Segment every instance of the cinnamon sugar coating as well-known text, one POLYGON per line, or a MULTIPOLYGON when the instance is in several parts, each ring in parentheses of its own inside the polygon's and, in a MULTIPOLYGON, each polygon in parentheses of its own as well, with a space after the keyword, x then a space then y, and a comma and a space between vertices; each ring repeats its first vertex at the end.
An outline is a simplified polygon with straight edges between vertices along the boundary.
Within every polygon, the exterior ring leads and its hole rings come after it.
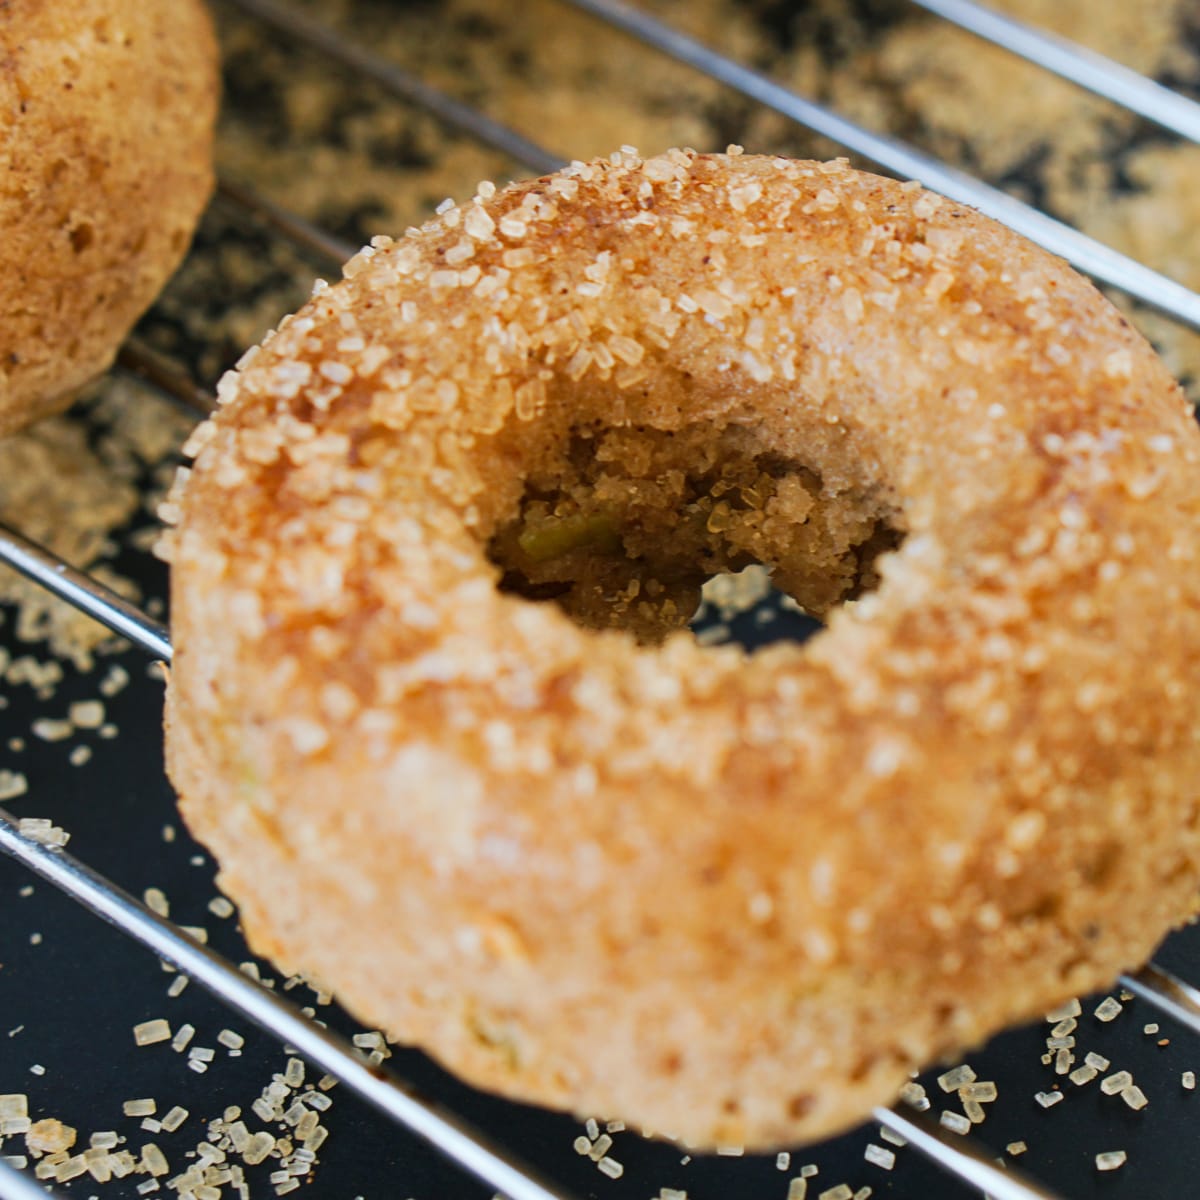
POLYGON ((919 189, 830 164, 676 152, 644 161, 625 151, 453 207, 397 243, 380 238, 221 384, 222 410, 192 437, 195 464, 166 505, 176 656, 168 697, 167 755, 189 824, 214 849, 256 949, 323 980, 353 1011, 489 1089, 581 1112, 618 1116, 698 1145, 774 1146, 831 1134, 892 1097, 908 1072, 1114 978, 1194 910, 1200 853, 1200 737, 1192 686, 1200 671, 1200 434, 1176 383, 1092 285, 1001 226, 919 189), (705 573, 760 560, 828 626, 810 642, 746 655, 677 633, 705 573))
POLYGON ((120 344, 183 257, 212 187, 212 135, 217 103, 217 49, 203 0, 57 0, 53 3, 0 5, 0 161, 5 185, 0 200, 5 268, 0 276, 0 436, 67 405, 79 390, 109 368, 120 344))

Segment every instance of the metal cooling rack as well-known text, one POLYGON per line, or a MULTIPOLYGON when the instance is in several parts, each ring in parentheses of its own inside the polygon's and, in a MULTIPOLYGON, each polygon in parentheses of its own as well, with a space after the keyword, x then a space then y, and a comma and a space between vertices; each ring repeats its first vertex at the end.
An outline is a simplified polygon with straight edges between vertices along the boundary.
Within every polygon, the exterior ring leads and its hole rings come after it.
MULTIPOLYGON (((0 850, 201 984, 224 1004, 339 1078, 345 1086, 511 1200, 569 1200, 567 1192, 545 1181, 511 1154, 377 1066, 367 1066, 351 1046, 74 857, 21 835, 16 819, 0 807, 0 850)), ((1104 283, 1194 329, 1200 330, 1200 295, 962 171, 900 141, 864 129, 621 0, 563 0, 901 177, 916 177, 929 187, 997 218, 1104 283)), ((1007 18, 969 0, 910 0, 921 7, 1135 112, 1175 134, 1200 143, 1200 105, 1076 44, 1007 18)), ((524 136, 436 89, 325 25, 277 0, 230 0, 249 16, 331 58, 538 174, 557 169, 564 162, 524 136)), ((0 559, 163 663, 171 659, 170 631, 127 600, 6 526, 0 525, 0 559)), ((914 1110, 879 1108, 872 1118, 956 1178, 998 1200, 1053 1200, 1053 1193, 1013 1169, 999 1169, 991 1151, 943 1129, 931 1118, 914 1110)), ((219 197, 311 252, 341 262, 357 249, 234 181, 221 180, 219 197)), ((134 338, 124 346, 118 362, 165 395, 203 414, 214 402, 183 367, 134 338)), ((1200 1035, 1200 990, 1153 964, 1118 982, 1142 1000, 1200 1035)), ((0 1159, 0 1196, 5 1200, 42 1200, 50 1193, 0 1159)))

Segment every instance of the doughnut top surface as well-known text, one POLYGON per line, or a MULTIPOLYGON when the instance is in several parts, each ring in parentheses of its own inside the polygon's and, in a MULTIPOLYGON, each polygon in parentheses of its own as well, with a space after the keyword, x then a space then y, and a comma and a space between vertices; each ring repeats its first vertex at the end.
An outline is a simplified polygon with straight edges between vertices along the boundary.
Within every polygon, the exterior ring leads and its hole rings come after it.
POLYGON ((675 151, 647 161, 625 151, 453 206, 397 243, 379 238, 221 384, 222 411, 192 438, 196 462, 166 506, 177 656, 169 692, 168 759, 190 823, 214 848, 256 946, 324 979, 359 1015, 427 1048, 475 1082, 529 1099, 640 1122, 697 1143, 777 1144, 823 1135, 862 1117, 918 1067, 1116 976, 1196 906, 1198 742, 1190 693, 1200 665, 1200 573, 1195 554, 1200 434, 1179 390, 1147 345, 1087 281, 1001 226, 927 192, 832 164, 675 151), (746 656, 680 635, 698 580, 758 560, 828 626, 811 642, 746 656))

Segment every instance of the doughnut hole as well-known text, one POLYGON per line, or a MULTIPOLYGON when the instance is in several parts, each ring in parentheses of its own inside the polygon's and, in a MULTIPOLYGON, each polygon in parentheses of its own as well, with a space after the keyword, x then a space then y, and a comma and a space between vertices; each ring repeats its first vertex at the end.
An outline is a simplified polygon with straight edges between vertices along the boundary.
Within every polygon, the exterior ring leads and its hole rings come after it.
POLYGON ((585 629, 623 629, 650 645, 688 624, 697 609, 703 584, 716 574, 740 571, 755 563, 771 567, 773 584, 817 619, 841 602, 861 596, 877 584, 877 556, 898 546, 902 537, 894 515, 879 495, 855 491, 830 492, 817 469, 774 453, 744 426, 730 425, 716 432, 706 425, 667 430, 644 427, 578 427, 572 431, 562 452, 542 460, 528 475, 516 512, 493 534, 487 551, 500 572, 500 590, 532 600, 553 602, 585 629))

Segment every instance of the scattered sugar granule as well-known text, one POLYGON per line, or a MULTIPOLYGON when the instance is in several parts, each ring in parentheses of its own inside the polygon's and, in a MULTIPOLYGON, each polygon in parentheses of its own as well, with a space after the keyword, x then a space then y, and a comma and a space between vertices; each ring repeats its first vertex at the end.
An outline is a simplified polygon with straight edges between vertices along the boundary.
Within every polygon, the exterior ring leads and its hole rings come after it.
POLYGON ((1064 1098, 1064 1093, 1056 1091, 1040 1092, 1035 1094, 1035 1101, 1042 1107, 1048 1109, 1061 1102, 1064 1098))
POLYGON ((962 1064, 937 1077, 937 1083, 945 1093, 955 1092, 976 1080, 976 1074, 968 1064, 962 1064))
POLYGON ((939 1124, 950 1131, 960 1134, 965 1134, 969 1132, 971 1125, 970 1120, 964 1115, 945 1110, 940 1115, 939 1124))
POLYGON ((153 1115, 157 1109, 156 1101, 152 1098, 130 1099, 122 1103, 123 1114, 128 1117, 141 1117, 153 1115))
POLYGON ((168 1020, 158 1018, 139 1023, 132 1028, 136 1046, 146 1046, 170 1040, 172 1036, 168 1020))
POLYGON ((1156 1023, 1146 1023, 1143 1028, 1143 1033, 1148 1036, 1152 1036, 1159 1033, 1160 1026, 1156 1023))
POLYGON ((607 1134, 600 1134, 596 1141, 589 1146, 588 1155, 596 1162, 605 1155, 613 1143, 613 1139, 607 1134))
POLYGON ((208 910, 214 915, 220 918, 225 919, 231 917, 236 911, 235 907, 229 899, 223 896, 218 896, 210 900, 207 906, 208 910))
POLYGON ((28 1102, 26 1094, 0 1094, 0 1119, 28 1116, 28 1102))
POLYGON ((894 1167, 896 1159, 894 1152, 874 1143, 868 1143, 864 1153, 864 1157, 866 1161, 885 1170, 891 1171, 894 1167))
POLYGON ((1023 1141, 1015 1141, 1010 1143, 1006 1147, 1006 1152, 1015 1157, 1027 1152, 1027 1144, 1023 1141))
POLYGON ((109 698, 113 697, 126 687, 130 681, 130 677, 127 671, 119 665, 114 664, 109 667, 107 674, 100 682, 98 688, 102 696, 109 698))
POLYGON ((172 1039, 172 1049, 178 1053, 182 1053, 188 1046, 196 1032, 194 1026, 189 1023, 185 1023, 178 1030, 172 1039))
POLYGON ((1094 1016, 1102 1022, 1107 1023, 1115 1019, 1123 1010, 1123 1005, 1111 995, 1101 1002, 1094 1011, 1094 1016))
POLYGON ((157 1177, 169 1174, 169 1164, 161 1150, 153 1143, 148 1143, 142 1147, 141 1156, 142 1167, 150 1174, 157 1177))
POLYGON ((72 725, 79 729, 96 729, 105 722, 105 706, 100 700, 85 700, 73 703, 69 706, 68 717, 72 725))
POLYGON ((39 718, 32 722, 31 727, 33 734, 41 740, 53 743, 70 737, 74 731, 71 721, 63 719, 39 718))
POLYGON ((12 800, 24 795, 28 789, 27 779, 22 773, 6 769, 0 769, 0 801, 12 800))
POLYGON ((854 1193, 848 1185, 843 1183, 819 1193, 818 1200, 853 1200, 854 1193))
POLYGON ((224 1047, 231 1050, 240 1050, 244 1045, 245 1039, 239 1034, 234 1031, 227 1029, 222 1029, 218 1034, 217 1039, 218 1043, 224 1047))
POLYGON ((740 1145, 726 1145, 724 1146, 718 1146, 716 1152, 718 1156, 733 1157, 740 1157, 744 1155, 744 1146, 740 1145))
POLYGON ((275 1147, 275 1139, 270 1133, 260 1132, 253 1135, 242 1155, 245 1162, 250 1165, 256 1165, 264 1161, 275 1147))
POLYGON ((1070 1081, 1078 1086, 1085 1085, 1095 1079, 1099 1072, 1095 1067, 1088 1065, 1084 1065, 1077 1068, 1070 1073, 1069 1077, 1070 1081))
POLYGON ((1137 1085, 1129 1085, 1120 1092, 1122 1100, 1134 1111, 1139 1111, 1148 1105, 1148 1100, 1142 1090, 1137 1085))
POLYGON ((185 990, 188 985, 189 981, 188 977, 183 975, 177 975, 172 981, 168 988, 166 993, 169 998, 177 998, 185 990))
POLYGON ((1186 1071, 1182 1073, 1181 1080, 1182 1087, 1187 1090, 1194 1090, 1196 1086, 1196 1074, 1192 1071, 1186 1071))
POLYGON ((787 1193, 786 1200, 806 1200, 808 1188, 808 1182, 807 1178, 801 1177, 790 1179, 787 1193))
POLYGON ((788 1170, 790 1166, 791 1152, 783 1151, 776 1154, 775 1165, 777 1170, 782 1171, 788 1170))
POLYGON ((901 1087, 899 1094, 900 1098, 918 1111, 927 1111, 931 1106, 924 1087, 920 1084, 913 1082, 908 1082, 901 1087))
POLYGON ((1097 1171, 1113 1171, 1124 1165, 1127 1160, 1127 1155, 1125 1151, 1111 1151, 1096 1154, 1095 1163, 1097 1171))
POLYGON ((153 912, 162 917, 169 917, 170 913, 169 902, 164 892, 155 886, 145 889, 143 896, 144 904, 153 912))
POLYGON ((1085 1057, 1085 1064, 1096 1069, 1098 1072, 1107 1070, 1111 1064, 1109 1059, 1095 1052, 1089 1052, 1085 1057))
POLYGON ((990 1103, 996 1101, 998 1094, 998 1089, 996 1083, 991 1081, 982 1081, 968 1084, 959 1089, 959 1098, 965 1101, 970 1100, 982 1103, 990 1103))
POLYGON ((30 1154, 37 1156, 44 1154, 53 1154, 71 1149, 76 1142, 77 1134, 75 1129, 54 1118, 47 1118, 34 1123, 25 1134, 26 1146, 30 1154))
POLYGON ((1117 1094, 1133 1084, 1132 1076, 1129 1071, 1122 1070, 1111 1075, 1102 1080, 1100 1086, 1102 1092, 1107 1095, 1117 1094))
POLYGON ((188 1110, 176 1105, 172 1107, 162 1119, 161 1124, 163 1129, 168 1132, 175 1132, 186 1120, 189 1114, 188 1110))
POLYGON ((622 1163, 608 1156, 604 1156, 598 1160, 597 1167, 600 1172, 610 1178, 615 1179, 621 1178, 625 1171, 622 1163))
POLYGON ((64 847, 70 839, 70 835, 60 827, 53 824, 50 820, 43 818, 20 818, 17 823, 17 831, 21 836, 30 840, 49 847, 64 847))

